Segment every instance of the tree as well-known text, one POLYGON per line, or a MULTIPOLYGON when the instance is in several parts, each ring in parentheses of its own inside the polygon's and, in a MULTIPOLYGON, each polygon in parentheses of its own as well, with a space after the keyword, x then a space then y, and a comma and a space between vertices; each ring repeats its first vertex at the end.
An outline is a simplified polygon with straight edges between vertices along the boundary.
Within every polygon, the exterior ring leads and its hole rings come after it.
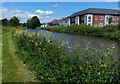
POLYGON ((20 21, 15 15, 14 17, 10 19, 9 23, 12 27, 16 27, 20 25, 19 21, 20 23, 20 21))
POLYGON ((40 27, 41 25, 39 18, 37 16, 33 16, 30 20, 27 21, 28 28, 35 29, 36 27, 40 27))
POLYGON ((2 20, 0 20, 0 25, 2 25, 2 20))
POLYGON ((108 20, 108 23, 111 24, 112 22, 112 18, 111 16, 108 20))
POLYGON ((3 20, 2 18, 2 25, 5 26, 6 26, 8 21, 5 17, 3 20))

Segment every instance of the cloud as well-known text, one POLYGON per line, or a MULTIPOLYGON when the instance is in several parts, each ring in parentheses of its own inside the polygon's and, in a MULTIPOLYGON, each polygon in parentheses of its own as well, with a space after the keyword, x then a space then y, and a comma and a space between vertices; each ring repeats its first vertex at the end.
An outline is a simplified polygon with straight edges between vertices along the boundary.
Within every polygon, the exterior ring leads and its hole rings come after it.
POLYGON ((10 10, 6 8, 2 7, 2 18, 5 18, 9 19, 13 17, 14 16, 18 17, 21 21, 21 22, 25 22, 28 18, 29 19, 34 16, 36 16, 40 17, 37 15, 27 11, 14 9, 15 10, 10 10))
MULTIPOLYGON (((25 22, 29 19, 33 17, 33 16, 37 16, 40 20, 42 22, 46 23, 54 19, 54 17, 51 17, 47 15, 52 14, 54 13, 51 11, 42 11, 42 14, 38 13, 38 14, 30 12, 23 10, 13 9, 15 10, 10 10, 6 8, 2 7, 1 9, 0 7, 0 15, 3 15, 1 16, 0 17, 0 19, 7 18, 8 20, 12 18, 14 16, 18 17, 20 20, 20 22, 23 22, 21 23, 25 22)), ((35 12, 36 12, 36 11, 35 10, 35 12)), ((39 11, 38 10, 38 12, 39 12, 39 11)))
POLYGON ((36 13, 41 14, 49 15, 55 13, 52 11, 48 11, 36 10, 36 13))
POLYGON ((118 2, 120 0, 105 0, 108 2, 118 2))
POLYGON ((59 5, 58 4, 54 4, 53 7, 58 7, 59 5))

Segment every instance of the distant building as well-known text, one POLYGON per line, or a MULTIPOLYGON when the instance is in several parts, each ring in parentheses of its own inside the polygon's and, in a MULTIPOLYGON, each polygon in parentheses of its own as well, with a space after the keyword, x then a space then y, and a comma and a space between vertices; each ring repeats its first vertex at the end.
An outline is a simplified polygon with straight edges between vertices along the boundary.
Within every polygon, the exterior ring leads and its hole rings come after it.
POLYGON ((80 24, 93 26, 96 27, 102 27, 106 25, 109 25, 109 21, 108 21, 111 16, 112 16, 113 21, 112 21, 111 25, 115 25, 119 23, 120 23, 120 11, 111 9, 104 9, 94 8, 91 8, 77 12, 66 18, 65 17, 65 21, 64 18, 61 24, 66 25, 80 25, 80 24), (67 22, 66 20, 67 18, 67 22), (64 21, 66 22, 63 22, 64 21))
POLYGON ((48 25, 45 23, 41 23, 41 27, 46 27, 48 25))
POLYGON ((69 26, 69 22, 68 17, 64 18, 63 18, 59 20, 59 26, 69 26))
POLYGON ((48 23, 47 22, 47 26, 59 26, 59 20, 56 19, 52 21, 48 23))

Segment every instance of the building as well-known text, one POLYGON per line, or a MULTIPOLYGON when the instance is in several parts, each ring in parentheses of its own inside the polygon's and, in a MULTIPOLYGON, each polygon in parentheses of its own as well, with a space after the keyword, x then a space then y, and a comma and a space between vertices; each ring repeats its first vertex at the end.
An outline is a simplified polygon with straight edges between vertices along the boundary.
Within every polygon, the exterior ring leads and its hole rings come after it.
POLYGON ((59 26, 59 20, 56 19, 52 21, 48 23, 47 22, 47 26, 59 26))
POLYGON ((69 26, 69 22, 68 17, 64 18, 63 18, 59 20, 59 26, 69 26))
POLYGON ((45 23, 41 23, 41 27, 47 27, 47 24, 45 23))
POLYGON ((106 25, 109 25, 109 18, 112 17, 112 21, 111 25, 115 25, 119 23, 120 23, 120 11, 111 9, 106 9, 92 8, 88 8, 90 9, 83 10, 75 13, 68 17, 67 18, 68 22, 65 22, 68 24, 65 24, 70 26, 71 25, 80 25, 80 24, 93 26, 96 27, 102 27, 106 25))

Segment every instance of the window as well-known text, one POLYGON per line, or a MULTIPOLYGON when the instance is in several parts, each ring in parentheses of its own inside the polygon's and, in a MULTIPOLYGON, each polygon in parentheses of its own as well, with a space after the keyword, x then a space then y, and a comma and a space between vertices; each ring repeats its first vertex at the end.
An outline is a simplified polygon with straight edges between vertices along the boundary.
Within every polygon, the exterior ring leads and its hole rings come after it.
POLYGON ((119 22, 120 21, 120 17, 118 17, 119 22))
POLYGON ((98 17, 96 15, 95 20, 98 20, 98 17))
POLYGON ((99 23, 99 27, 103 27, 103 23, 99 23))
POLYGON ((106 17, 106 21, 107 23, 109 18, 107 17, 106 17))
POLYGON ((97 24, 95 24, 94 27, 97 27, 97 24))
POLYGON ((100 18, 100 20, 104 20, 104 16, 100 16, 99 20, 100 18))
POLYGON ((111 25, 116 25, 113 23, 111 23, 111 25))
POLYGON ((119 17, 117 17, 117 20, 119 20, 119 17))
POLYGON ((75 19, 73 17, 71 21, 75 21, 75 19))
POLYGON ((70 24, 73 25, 75 25, 75 23, 70 24))
POLYGON ((90 26, 92 24, 87 24, 90 26))
POLYGON ((84 20, 84 16, 83 15, 82 20, 84 20))
POLYGON ((91 22, 91 17, 89 15, 88 20, 88 22, 91 22))
POLYGON ((117 20, 117 17, 113 17, 113 20, 117 20))

